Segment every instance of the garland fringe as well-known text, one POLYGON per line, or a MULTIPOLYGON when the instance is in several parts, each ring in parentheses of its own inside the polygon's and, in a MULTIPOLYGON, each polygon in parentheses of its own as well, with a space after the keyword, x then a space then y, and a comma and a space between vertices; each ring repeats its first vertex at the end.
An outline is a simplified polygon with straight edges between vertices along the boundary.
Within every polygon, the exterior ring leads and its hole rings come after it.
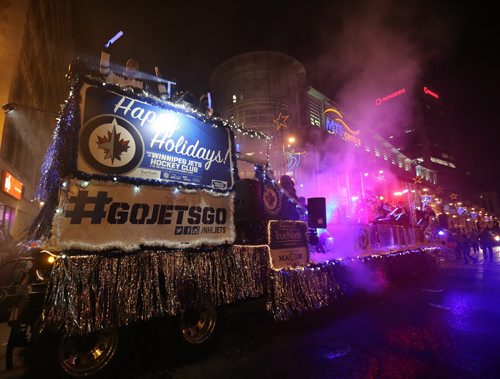
POLYGON ((310 311, 315 311, 332 304, 341 296, 349 295, 357 291, 374 291, 382 289, 390 282, 411 278, 440 267, 440 248, 422 249, 338 260, 293 269, 271 270, 269 266, 269 247, 265 245, 254 246, 235 245, 204 252, 180 250, 174 251, 143 251, 134 254, 117 256, 103 255, 69 256, 58 259, 53 270, 44 313, 49 328, 63 330, 71 334, 83 334, 107 328, 111 325, 121 326, 167 315, 176 315, 187 309, 205 306, 210 303, 218 306, 246 299, 267 295, 266 307, 276 321, 289 320, 310 311))
POLYGON ((322 264, 312 265, 301 268, 280 270, 271 272, 268 288, 267 309, 277 321, 289 320, 307 312, 320 309, 331 304, 341 296, 348 295, 361 291, 370 292, 382 291, 391 282, 414 277, 437 268, 440 263, 439 248, 432 248, 353 258, 326 262, 322 264))
POLYGON ((112 256, 93 255, 58 258, 52 273, 51 283, 46 300, 45 319, 51 329, 64 330, 71 334, 83 334, 106 328, 111 325, 127 325, 133 322, 146 320, 167 315, 176 315, 186 309, 194 307, 202 307, 210 302, 215 305, 229 304, 243 299, 260 297, 264 294, 267 274, 268 245, 244 246, 237 245, 204 252, 190 252, 183 250, 169 252, 147 251, 130 255, 112 256))

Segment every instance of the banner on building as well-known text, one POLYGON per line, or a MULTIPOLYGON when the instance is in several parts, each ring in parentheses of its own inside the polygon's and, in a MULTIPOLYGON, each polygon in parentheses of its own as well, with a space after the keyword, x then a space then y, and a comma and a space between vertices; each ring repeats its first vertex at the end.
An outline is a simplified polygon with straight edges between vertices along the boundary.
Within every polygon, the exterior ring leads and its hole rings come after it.
POLYGON ((196 185, 223 190, 231 188, 233 184, 233 162, 231 158, 231 137, 229 128, 206 123, 199 119, 185 114, 173 108, 166 109, 98 87, 85 84, 81 88, 82 106, 82 118, 77 165, 78 170, 91 174, 119 176, 196 185))
POLYGON ((101 250, 109 248, 117 248, 123 250, 132 250, 142 247, 190 248, 203 245, 212 246, 235 242, 234 219, 234 195, 230 193, 218 193, 202 190, 188 190, 151 186, 137 186, 100 181, 84 181, 70 180, 66 187, 67 191, 61 191, 59 203, 53 222, 52 235, 54 244, 64 249, 101 250))
POLYGON ((307 232, 307 224, 302 221, 293 221, 273 220, 268 223, 268 240, 270 247, 271 263, 273 268, 277 269, 300 266, 303 266, 309 263, 309 256, 307 232))

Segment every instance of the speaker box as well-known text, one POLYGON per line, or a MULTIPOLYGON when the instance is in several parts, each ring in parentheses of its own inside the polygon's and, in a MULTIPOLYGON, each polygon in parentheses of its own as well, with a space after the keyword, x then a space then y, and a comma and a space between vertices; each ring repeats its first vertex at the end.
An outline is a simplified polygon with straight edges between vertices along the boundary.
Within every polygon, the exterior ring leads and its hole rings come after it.
POLYGON ((439 227, 443 229, 445 229, 449 228, 448 219, 448 215, 444 213, 438 215, 438 219, 439 227))
POLYGON ((326 199, 323 197, 318 197, 316 198, 308 198, 307 202, 308 214, 308 222, 310 227, 315 228, 327 228, 326 211, 326 199))
POLYGON ((233 188, 235 191, 235 221, 258 221, 263 219, 262 198, 262 188, 259 181, 251 179, 242 179, 234 184, 233 188))

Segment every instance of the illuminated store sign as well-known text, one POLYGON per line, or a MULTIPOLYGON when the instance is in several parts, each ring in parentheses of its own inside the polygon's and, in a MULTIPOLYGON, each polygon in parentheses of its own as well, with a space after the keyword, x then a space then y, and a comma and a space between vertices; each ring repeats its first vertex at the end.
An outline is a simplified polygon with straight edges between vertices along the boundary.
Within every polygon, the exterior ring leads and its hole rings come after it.
POLYGON ((456 168, 456 166, 454 163, 446 161, 446 160, 441 159, 433 157, 430 157, 430 160, 431 162, 446 166, 453 168, 456 168))
POLYGON ((332 134, 336 134, 340 136, 346 141, 352 142, 357 146, 361 146, 361 141, 359 137, 357 137, 359 134, 359 130, 355 131, 349 128, 349 127, 345 122, 341 113, 333 108, 327 108, 323 113, 325 116, 325 120, 326 130, 332 134))
POLYGON ((436 93, 432 91, 425 86, 423 88, 423 92, 426 94, 431 96, 437 99, 439 99, 439 95, 436 93))
POLYGON ((2 188, 4 192, 10 195, 15 198, 15 199, 20 200, 22 196, 23 183, 15 178, 12 174, 7 171, 3 171, 3 178, 2 182, 3 184, 2 188))
POLYGON ((375 105, 379 106, 383 103, 389 100, 399 96, 405 93, 406 93, 405 87, 400 89, 394 92, 383 97, 380 97, 375 100, 375 105))

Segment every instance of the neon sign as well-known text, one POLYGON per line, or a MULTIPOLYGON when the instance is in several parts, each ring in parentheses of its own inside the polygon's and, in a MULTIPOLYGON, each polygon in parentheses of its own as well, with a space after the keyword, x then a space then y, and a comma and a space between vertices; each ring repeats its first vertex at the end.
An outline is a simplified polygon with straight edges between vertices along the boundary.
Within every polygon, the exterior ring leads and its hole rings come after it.
POLYGON ((426 94, 431 96, 437 99, 439 99, 439 95, 436 93, 432 91, 425 86, 423 88, 423 92, 426 94))
POLYGON ((375 101, 375 105, 379 106, 383 103, 387 101, 403 94, 406 93, 405 87, 400 89, 394 92, 383 97, 377 98, 375 101))
POLYGON ((22 196, 23 183, 15 178, 12 174, 7 171, 3 171, 3 184, 2 188, 4 192, 10 195, 15 198, 15 199, 20 200, 22 196))
POLYGON ((323 112, 323 116, 328 113, 332 113, 337 116, 333 118, 326 116, 325 119, 326 130, 332 134, 336 134, 342 137, 346 141, 352 142, 357 146, 361 146, 361 141, 359 137, 357 137, 359 134, 359 130, 354 131, 346 124, 341 113, 333 108, 328 108, 323 112))

